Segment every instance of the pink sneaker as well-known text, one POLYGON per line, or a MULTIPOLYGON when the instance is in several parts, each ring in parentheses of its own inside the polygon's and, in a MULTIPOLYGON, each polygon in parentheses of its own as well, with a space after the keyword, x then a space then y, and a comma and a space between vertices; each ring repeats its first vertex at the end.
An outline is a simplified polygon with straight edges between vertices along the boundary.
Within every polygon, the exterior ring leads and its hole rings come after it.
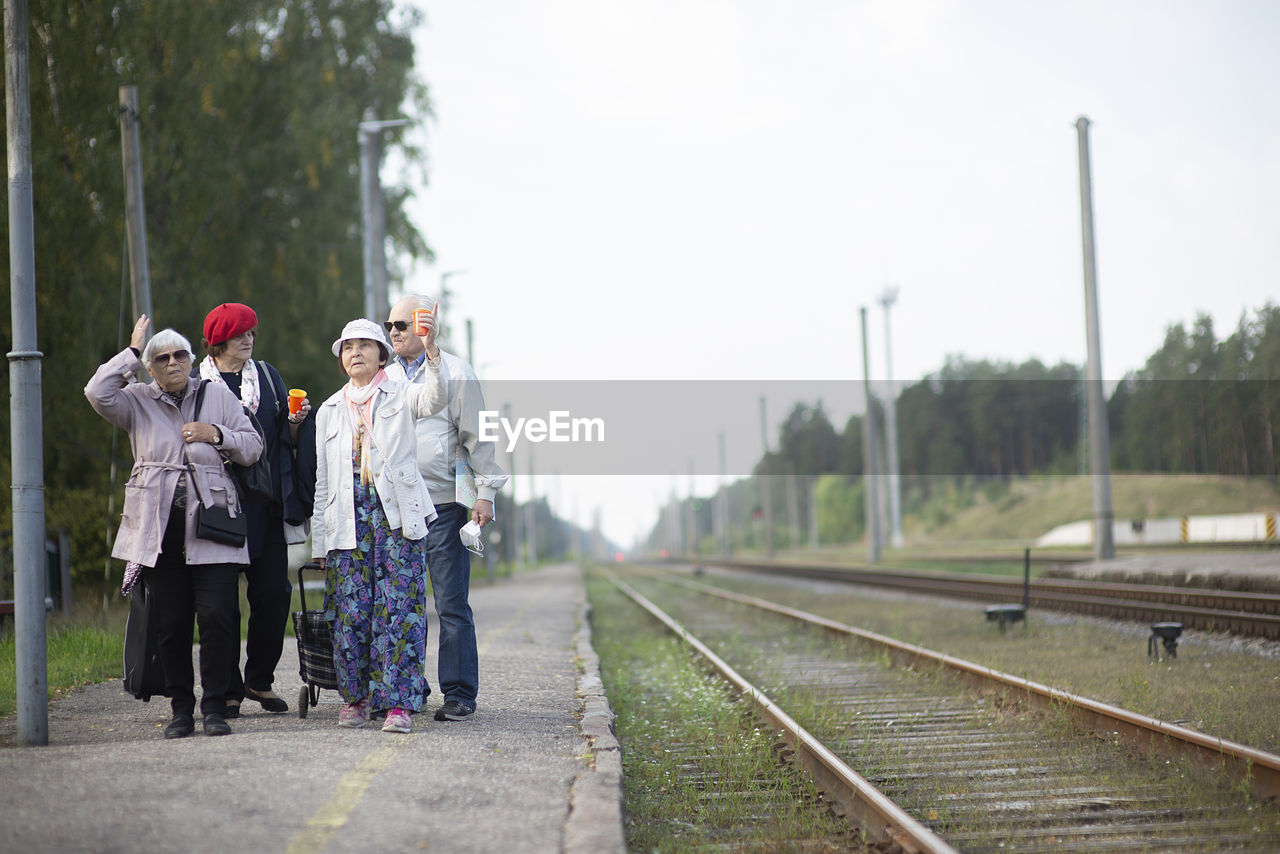
POLYGON ((348 704, 340 710, 338 722, 340 726, 351 728, 361 728, 368 722, 368 715, 369 703, 367 698, 356 702, 348 704))
POLYGON ((396 707, 388 711, 382 731, 384 732, 407 733, 411 732, 412 726, 411 715, 404 709, 396 707))

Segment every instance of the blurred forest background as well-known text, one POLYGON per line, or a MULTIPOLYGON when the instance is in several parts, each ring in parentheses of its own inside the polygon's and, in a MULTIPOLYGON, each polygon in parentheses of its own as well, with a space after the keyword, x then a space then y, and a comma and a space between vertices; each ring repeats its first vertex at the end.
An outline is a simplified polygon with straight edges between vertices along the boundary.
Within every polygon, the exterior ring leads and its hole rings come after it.
MULTIPOLYGON (((102 576, 113 431, 86 403, 82 389, 98 365, 127 345, 132 323, 126 239, 119 86, 137 86, 154 329, 172 327, 188 337, 200 356, 203 317, 220 302, 244 302, 256 310, 261 325, 255 355, 276 365, 291 386, 332 390, 342 382, 329 347, 344 321, 363 314, 363 270, 357 125, 368 109, 378 118, 430 115, 426 86, 415 77, 411 31, 417 20, 387 0, 227 0, 177 4, 138 0, 112 2, 29 0, 30 91, 38 333, 42 372, 46 518, 49 531, 70 530, 75 578, 102 576)), ((402 212, 407 182, 384 185, 390 263, 429 257, 429 247, 402 212)), ((407 148, 392 131, 383 145, 425 178, 421 152, 407 148)), ((116 489, 127 479, 130 461, 127 437, 115 437, 121 473, 116 489)), ((12 496, 4 489, 0 503, 7 520, 12 496)), ((9 300, 3 301, 3 328, 11 329, 9 300)), ((0 414, 3 436, 9 437, 8 406, 0 414)), ((10 484, 10 457, 6 452, 0 470, 10 484)))
MULTIPOLYGON (((1226 339, 1219 339, 1208 316, 1168 328, 1164 342, 1141 370, 1125 376, 1108 396, 1112 473, 1214 476, 1198 480, 1196 489, 1219 499, 1206 509, 1188 489, 1168 490, 1147 478, 1142 490, 1125 490, 1113 479, 1116 518, 1275 509, 1280 503, 1276 487, 1280 408, 1280 307, 1270 303, 1243 315, 1226 339), (1233 479, 1239 502, 1227 501, 1214 484, 1221 478, 1233 479)), ((960 509, 982 502, 1010 505, 1009 488, 1028 478, 1080 479, 1089 473, 1083 366, 1064 364, 1047 367, 1035 359, 1018 365, 969 361, 957 355, 937 372, 899 391, 896 408, 903 513, 918 536, 945 527, 960 509)), ((761 475, 769 487, 774 545, 783 549, 855 542, 864 534, 863 415, 854 415, 840 428, 830 422, 820 401, 795 406, 770 442, 772 450, 755 466, 755 477, 734 483, 705 498, 687 498, 669 502, 647 540, 651 550, 683 551, 691 547, 683 530, 696 525, 698 549, 706 555, 721 546, 714 541, 716 507, 724 496, 728 509, 729 547, 760 550, 765 545, 761 475)), ((1091 517, 1090 506, 1058 494, 1059 513, 1040 515, 1040 529, 988 527, 1009 536, 1036 537, 1055 525, 1091 517)), ((880 473, 885 473, 883 405, 874 404, 880 473)))

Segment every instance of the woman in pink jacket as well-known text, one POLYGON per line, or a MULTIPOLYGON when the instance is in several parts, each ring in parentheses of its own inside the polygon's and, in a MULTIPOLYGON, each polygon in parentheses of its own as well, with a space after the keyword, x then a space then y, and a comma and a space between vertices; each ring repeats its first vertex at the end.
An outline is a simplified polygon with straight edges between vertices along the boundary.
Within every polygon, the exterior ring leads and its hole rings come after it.
POLYGON ((163 732, 166 738, 182 738, 194 732, 195 695, 191 651, 193 619, 199 626, 203 729, 206 735, 225 735, 231 731, 224 718, 230 672, 238 663, 238 626, 234 625, 239 566, 248 562, 247 545, 227 545, 196 537, 196 503, 227 508, 233 516, 240 513, 238 492, 222 460, 246 465, 258 460, 263 444, 234 395, 225 386, 207 385, 198 421, 195 396, 201 380, 190 376, 192 355, 189 341, 170 328, 145 341, 149 319, 143 314, 133 328, 130 346, 100 367, 84 390, 94 410, 129 434, 134 461, 112 556, 142 567, 142 579, 153 598, 153 617, 157 620, 159 652, 174 716, 163 732), (129 381, 144 368, 154 380, 149 383, 129 381))

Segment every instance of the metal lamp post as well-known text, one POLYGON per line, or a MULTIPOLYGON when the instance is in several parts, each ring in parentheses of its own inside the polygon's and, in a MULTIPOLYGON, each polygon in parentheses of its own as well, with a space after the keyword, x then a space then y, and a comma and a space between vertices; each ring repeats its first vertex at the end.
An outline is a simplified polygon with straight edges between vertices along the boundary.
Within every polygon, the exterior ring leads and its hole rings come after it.
POLYGON ((365 120, 358 124, 361 176, 361 202, 363 226, 364 298, 365 317, 377 320, 385 317, 389 311, 385 251, 386 227, 382 191, 380 182, 381 136, 383 130, 410 124, 408 119, 374 120, 371 111, 366 111, 365 120))

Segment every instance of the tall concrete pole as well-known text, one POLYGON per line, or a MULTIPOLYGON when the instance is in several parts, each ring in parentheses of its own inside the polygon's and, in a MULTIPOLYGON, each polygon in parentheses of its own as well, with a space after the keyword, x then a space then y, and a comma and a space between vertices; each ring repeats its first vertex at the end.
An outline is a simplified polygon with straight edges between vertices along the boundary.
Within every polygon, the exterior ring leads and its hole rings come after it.
POLYGON ((528 545, 529 563, 531 569, 536 569, 538 564, 536 497, 534 474, 535 470, 533 450, 531 446, 528 453, 529 497, 526 507, 527 509, 525 534, 528 545))
POLYGON ((815 551, 819 546, 819 527, 818 508, 817 485, 819 477, 814 475, 809 478, 809 530, 810 548, 815 551))
POLYGON ((443 272, 440 276, 440 288, 438 312, 438 328, 437 337, 440 342, 446 343, 451 342, 450 331, 450 310, 453 292, 449 288, 447 283, 451 277, 469 272, 464 269, 443 272))
MULTIPOLYGON (((134 319, 143 314, 153 318, 151 298, 140 141, 139 134, 140 117, 139 113, 137 87, 131 83, 119 87, 119 98, 126 208, 126 227, 131 279, 132 315, 134 319)), ((155 326, 153 322, 147 333, 148 340, 155 326)))
POLYGON ((892 547, 899 548, 903 546, 901 511, 901 490, 900 486, 896 415, 897 384, 892 371, 892 351, 890 335, 890 310, 898 296, 898 286, 887 287, 879 299, 885 313, 886 376, 887 380, 885 419, 888 497, 892 547))
POLYGON ((1093 215, 1088 137, 1089 120, 1081 115, 1076 122, 1078 141, 1087 343, 1087 393, 1094 524, 1094 559, 1105 560, 1114 559, 1113 516, 1110 485, 1109 434, 1102 378, 1093 215))
POLYGON ((786 497, 788 508, 789 540, 789 548, 794 549, 800 548, 800 528, 799 505, 797 475, 792 464, 786 478, 786 497))
POLYGON ((763 469, 760 478, 762 498, 762 512, 766 555, 771 558, 774 554, 773 533, 772 497, 772 489, 768 472, 771 467, 768 460, 769 446, 765 398, 761 395, 760 404, 762 438, 764 453, 762 460, 763 469))
POLYGON ((41 353, 37 348, 37 308, 36 304, 28 42, 29 22, 26 0, 6 0, 4 9, 6 110, 11 311, 13 348, 7 355, 10 365, 13 561, 14 569, 17 738, 21 745, 44 745, 48 744, 46 615, 45 610, 46 565, 43 472, 41 353))
POLYGON ((726 558, 731 554, 730 516, 728 503, 729 497, 729 489, 726 477, 726 460, 725 437, 724 432, 720 431, 718 435, 718 443, 720 482, 719 498, 717 509, 719 520, 720 537, 719 546, 720 554, 726 558))
MULTIPOLYGON (((510 520, 510 538, 513 570, 520 571, 523 567, 523 545, 521 531, 523 524, 522 514, 519 509, 517 490, 518 477, 515 452, 513 448, 509 453, 510 491, 512 511, 507 515, 510 520)), ((504 404, 502 408, 503 418, 510 420, 510 404, 504 404)))
POLYGON ((866 402, 866 413, 863 426, 864 482, 864 499, 867 535, 867 562, 874 564, 879 562, 881 549, 879 525, 877 447, 874 405, 870 381, 868 333, 867 328, 867 310, 864 306, 861 310, 862 345, 864 364, 864 386, 866 402))
POLYGON ((686 505, 688 552, 693 558, 695 565, 698 561, 698 555, 699 549, 697 515, 695 507, 696 483, 694 458, 689 458, 689 491, 686 505))
POLYGON ((380 167, 383 130, 408 124, 408 119, 374 121, 372 111, 367 110, 364 119, 358 125, 361 177, 361 204, 363 229, 364 309, 366 318, 379 322, 389 313, 385 251, 386 234, 385 211, 380 179, 380 167))

